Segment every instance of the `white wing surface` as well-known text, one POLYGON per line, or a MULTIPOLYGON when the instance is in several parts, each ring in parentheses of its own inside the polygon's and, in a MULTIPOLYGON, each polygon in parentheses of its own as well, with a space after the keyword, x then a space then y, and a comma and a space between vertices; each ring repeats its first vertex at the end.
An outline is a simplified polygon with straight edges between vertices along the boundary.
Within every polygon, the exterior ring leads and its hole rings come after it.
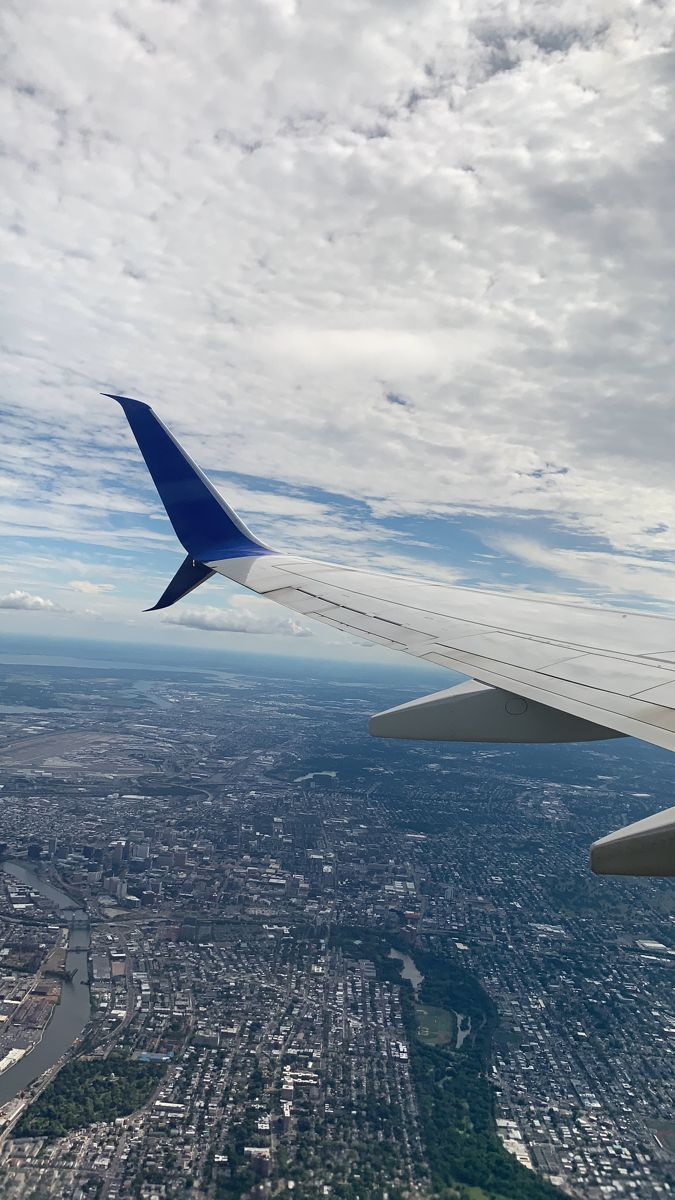
MULTIPOLYGON (((664 617, 518 597, 383 574, 277 553, 254 537, 146 404, 116 396, 121 403, 175 530, 188 555, 156 607, 169 606, 217 572, 299 614, 467 676, 476 681, 380 714, 371 720, 371 732, 381 736, 427 738, 435 740, 562 741, 629 735, 675 751, 675 621, 664 617)), ((604 838, 592 848, 592 865, 598 872, 675 875, 675 809, 604 838)))

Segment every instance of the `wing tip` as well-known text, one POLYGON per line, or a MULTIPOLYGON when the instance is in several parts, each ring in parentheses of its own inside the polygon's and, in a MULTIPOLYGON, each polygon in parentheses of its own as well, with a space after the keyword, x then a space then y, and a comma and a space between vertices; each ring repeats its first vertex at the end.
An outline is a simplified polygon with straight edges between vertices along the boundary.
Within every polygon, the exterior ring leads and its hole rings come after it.
POLYGON ((144 402, 114 393, 100 393, 120 404, 173 527, 189 558, 201 564, 229 558, 274 553, 255 536, 222 497, 150 406, 144 402))
POLYGON ((133 398, 128 397, 113 393, 100 393, 101 396, 112 399, 119 403, 125 412, 141 409, 152 411, 151 406, 146 403, 133 398))

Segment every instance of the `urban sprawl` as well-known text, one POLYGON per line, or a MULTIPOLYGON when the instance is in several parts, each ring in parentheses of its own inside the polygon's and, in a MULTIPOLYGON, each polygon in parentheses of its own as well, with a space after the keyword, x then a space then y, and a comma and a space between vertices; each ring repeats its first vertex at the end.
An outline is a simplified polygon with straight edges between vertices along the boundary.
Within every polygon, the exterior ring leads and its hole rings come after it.
POLYGON ((675 904, 667 881, 595 880, 586 868, 587 847, 594 837, 655 808, 668 789, 667 758, 631 744, 531 749, 383 743, 366 737, 366 715, 399 699, 386 680, 335 683, 321 676, 265 678, 253 673, 16 665, 2 668, 0 729, 0 1194, 6 1199, 44 1197, 158 1200, 286 1194, 351 1200, 541 1198, 563 1194, 597 1200, 675 1197, 674 1054, 675 904), (58 1018, 84 996, 86 1012, 59 1047, 58 1018), (47 1052, 52 1038, 55 1057, 29 1080, 31 1056, 47 1052))

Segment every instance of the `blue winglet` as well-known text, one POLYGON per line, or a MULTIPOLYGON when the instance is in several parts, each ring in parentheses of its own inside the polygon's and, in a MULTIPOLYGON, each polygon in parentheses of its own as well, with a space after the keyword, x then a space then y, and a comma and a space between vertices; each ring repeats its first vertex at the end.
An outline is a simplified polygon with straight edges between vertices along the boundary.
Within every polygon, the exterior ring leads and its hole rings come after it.
POLYGON ((257 539, 218 493, 204 474, 183 449, 168 429, 147 404, 130 398, 104 393, 121 405, 178 538, 192 559, 201 564, 227 558, 275 553, 257 539))
POLYGON ((215 571, 211 568, 193 560, 189 554, 183 562, 158 601, 151 607, 145 611, 151 612, 169 607, 194 590, 213 575, 215 571))

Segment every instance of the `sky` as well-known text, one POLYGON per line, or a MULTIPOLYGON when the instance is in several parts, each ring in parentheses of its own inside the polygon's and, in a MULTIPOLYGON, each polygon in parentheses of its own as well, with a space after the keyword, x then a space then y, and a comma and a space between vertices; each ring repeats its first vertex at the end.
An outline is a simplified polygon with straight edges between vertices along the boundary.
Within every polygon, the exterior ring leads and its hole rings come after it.
POLYGON ((675 586, 673 315, 675 311, 675 3, 643 1, 327 0, 318 5, 284 0, 98 0, 5 0, 0 18, 3 49, 2 326, 2 460, 0 466, 0 633, 173 644, 334 657, 386 655, 214 580, 166 613, 147 614, 183 557, 118 406, 98 393, 122 393, 150 402, 257 534, 279 549, 450 582, 671 612, 675 586))

